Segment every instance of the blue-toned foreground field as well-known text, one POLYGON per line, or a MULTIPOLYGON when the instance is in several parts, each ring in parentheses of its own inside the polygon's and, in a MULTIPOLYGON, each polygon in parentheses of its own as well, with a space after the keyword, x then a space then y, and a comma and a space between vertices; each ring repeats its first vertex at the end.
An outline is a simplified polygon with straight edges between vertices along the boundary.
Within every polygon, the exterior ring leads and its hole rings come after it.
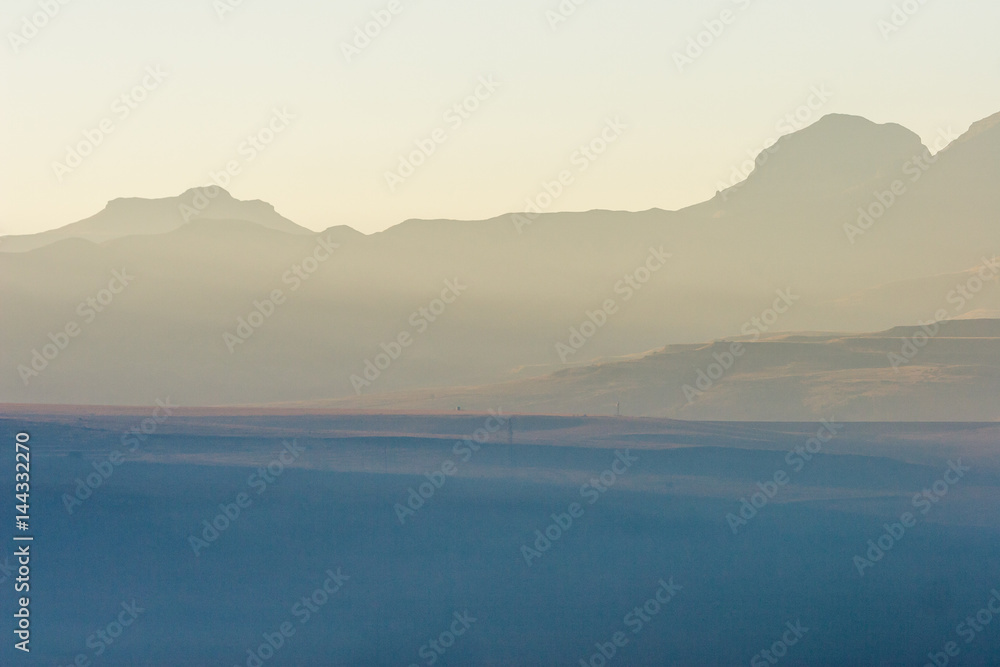
POLYGON ((2 460, 2 665, 187 665, 602 665, 922 665, 951 648, 950 665, 1000 665, 1000 621, 988 610, 992 591, 1000 589, 1000 426, 985 424, 833 424, 750 424, 514 416, 512 424, 484 415, 174 415, 141 431, 145 413, 84 415, 22 409, 8 412, 0 424, 11 454, 2 460), (17 431, 30 432, 32 451, 31 655, 13 650, 13 440, 17 431))

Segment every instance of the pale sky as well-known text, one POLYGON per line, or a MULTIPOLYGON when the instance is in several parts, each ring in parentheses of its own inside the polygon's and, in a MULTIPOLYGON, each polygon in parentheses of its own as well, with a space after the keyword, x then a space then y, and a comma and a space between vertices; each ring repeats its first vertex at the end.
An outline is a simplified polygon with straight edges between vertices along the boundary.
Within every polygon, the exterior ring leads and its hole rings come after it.
POLYGON ((1000 58, 996 38, 1000 7, 996 0, 732 0, 681 3, 649 0, 587 0, 553 30, 545 12, 558 10, 561 0, 281 0, 38 0, 4 0, 0 146, 0 233, 33 233, 88 217, 117 196, 166 197, 206 183, 232 160, 240 168, 227 187, 238 198, 267 200, 290 219, 316 230, 343 223, 370 234, 409 218, 482 219, 519 209, 563 170, 572 171, 572 182, 547 210, 680 208, 709 198, 732 177, 733 169, 780 134, 776 124, 807 101, 813 86, 833 94, 810 118, 837 111, 905 125, 930 142, 943 127, 964 132, 972 122, 1000 111, 1000 58), (437 130, 444 143, 393 190, 384 175, 437 130), (680 72, 673 56, 726 9, 728 22, 697 59, 680 72), (376 11, 392 21, 348 62, 341 48, 376 11), (894 4, 920 8, 898 30, 884 37, 877 22, 891 18, 894 4), (88 135, 99 144, 72 170, 55 168, 88 135), (603 132, 616 140, 594 161, 574 153, 603 132), (261 152, 242 143, 271 124, 279 130, 261 152), (481 97, 466 119, 446 112, 478 89, 481 97), (50 3, 59 10, 34 33, 24 24, 50 3), (482 77, 499 85, 492 91, 479 83, 482 77), (617 117, 618 133, 603 129, 617 117), (220 17, 216 7, 237 5, 220 17), (146 74, 160 69, 162 82, 146 74))

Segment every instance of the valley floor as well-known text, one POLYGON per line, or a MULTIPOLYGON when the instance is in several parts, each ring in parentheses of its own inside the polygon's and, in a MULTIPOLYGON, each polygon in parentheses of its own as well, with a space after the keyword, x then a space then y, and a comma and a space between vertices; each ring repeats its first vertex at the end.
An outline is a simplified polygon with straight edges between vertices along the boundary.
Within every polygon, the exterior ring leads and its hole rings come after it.
MULTIPOLYGON (((1000 594, 1000 424, 812 423, 751 423, 478 414, 367 414, 229 411, 149 412, 5 406, 0 422, 6 442, 21 430, 31 435, 33 512, 32 654, 22 657, 5 641, 2 664, 70 665, 81 654, 94 665, 765 665, 921 665, 948 650, 964 665, 998 664, 1000 623, 990 623, 1000 594)), ((3 635, 12 637, 12 605, 5 595, 3 635)), ((0 522, 13 526, 13 502, 4 502, 0 522)), ((0 564, 14 563, 11 542, 0 550, 0 564)), ((13 479, 12 455, 2 463, 4 479, 13 479)))

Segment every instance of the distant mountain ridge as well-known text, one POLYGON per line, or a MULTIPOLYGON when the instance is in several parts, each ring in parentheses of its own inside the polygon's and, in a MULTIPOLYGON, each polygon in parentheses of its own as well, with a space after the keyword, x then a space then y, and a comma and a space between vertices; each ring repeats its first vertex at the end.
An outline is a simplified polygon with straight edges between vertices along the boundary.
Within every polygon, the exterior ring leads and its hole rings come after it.
POLYGON ((229 192, 215 186, 192 188, 178 196, 158 199, 121 198, 110 201, 103 210, 88 218, 56 229, 36 234, 3 237, 0 252, 24 252, 68 238, 76 238, 102 243, 127 236, 163 234, 173 231, 194 220, 236 219, 255 223, 266 228, 293 234, 314 234, 315 232, 300 226, 277 213, 272 205, 259 200, 243 201, 233 198, 229 192))
POLYGON ((443 388, 317 402, 288 404, 284 407, 345 410, 446 412, 456 407, 476 411, 499 405, 516 414, 613 416, 619 410, 627 416, 716 421, 817 421, 831 418, 844 421, 1000 421, 1000 407, 994 399, 1000 394, 1000 319, 985 320, 955 320, 930 327, 908 326, 870 334, 784 333, 755 337, 739 337, 702 345, 675 345, 626 360, 613 360, 582 367, 569 368, 547 376, 487 386, 443 388), (734 355, 734 342, 741 346, 734 355))
MULTIPOLYGON (((986 317, 1000 310, 998 281, 975 278, 986 259, 1000 254, 1000 123, 982 121, 910 175, 914 150, 928 154, 915 135, 896 125, 878 125, 857 117, 833 116, 788 137, 729 198, 721 197, 678 211, 543 213, 519 230, 511 213, 484 221, 410 220, 369 236, 342 225, 316 234, 295 225, 261 202, 240 202, 223 193, 200 214, 185 220, 180 208, 200 191, 160 200, 118 199, 91 219, 33 237, 8 237, 0 253, 0 300, 6 312, 0 331, 0 402, 146 404, 167 395, 186 406, 334 400, 356 397, 351 378, 366 372, 375 379, 362 388, 365 396, 442 387, 484 386, 551 375, 567 367, 557 351, 584 327, 589 334, 567 359, 574 368, 652 350, 738 335, 750 320, 770 308, 777 290, 792 291, 797 299, 766 331, 882 331, 927 320, 951 305, 955 289, 972 290, 951 317, 986 317), (26 384, 17 370, 31 363, 56 333, 72 321, 88 327, 26 384), (113 273, 124 267, 137 278, 90 323, 80 320, 79 304, 102 293, 113 273), (652 248, 671 257, 658 271, 649 274, 644 266, 652 248), (448 281, 465 286, 453 303, 437 302, 448 281), (858 237, 847 238, 844 226, 859 224, 859 211, 872 217, 858 237), (231 350, 224 337, 240 330, 242 343, 231 350)), ((889 387, 912 370, 879 379, 889 387)), ((677 363, 698 359, 675 355, 677 363)))
POLYGON ((919 136, 895 123, 879 125, 859 116, 830 114, 802 130, 780 138, 775 145, 763 151, 757 160, 756 166, 744 182, 736 186, 739 196, 758 200, 792 196, 804 198, 835 197, 853 189, 897 173, 905 162, 928 151, 919 136))

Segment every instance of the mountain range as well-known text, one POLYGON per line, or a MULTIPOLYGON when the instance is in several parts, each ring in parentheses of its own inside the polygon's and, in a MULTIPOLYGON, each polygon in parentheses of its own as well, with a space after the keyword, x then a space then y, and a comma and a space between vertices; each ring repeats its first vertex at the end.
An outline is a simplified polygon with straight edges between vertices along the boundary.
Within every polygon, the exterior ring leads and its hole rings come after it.
POLYGON ((218 187, 197 188, 167 199, 118 199, 86 219, 42 234, 4 237, 0 243, 0 294, 6 315, 0 329, 0 402, 145 405, 165 396, 186 406, 284 403, 403 406, 453 410, 463 396, 570 413, 608 413, 621 400, 630 414, 715 419, 805 419, 833 407, 863 419, 932 418, 935 396, 994 389, 960 413, 970 419, 997 419, 999 410, 985 404, 996 394, 996 330, 988 320, 1000 316, 1000 295, 992 262, 999 245, 1000 120, 999 113, 958 134, 945 127, 927 148, 916 134, 896 124, 879 125, 857 116, 829 115, 761 152, 748 179, 700 204, 678 211, 507 214, 482 221, 410 220, 369 236, 341 225, 316 233, 283 217, 263 201, 239 201, 218 187), (743 339, 747 357, 713 389, 689 405, 683 392, 720 347, 743 339), (924 354, 896 371, 887 356, 916 327, 943 314, 951 321, 924 354), (967 322, 982 322, 983 336, 969 336, 967 322), (765 391, 771 402, 747 400, 765 391))

